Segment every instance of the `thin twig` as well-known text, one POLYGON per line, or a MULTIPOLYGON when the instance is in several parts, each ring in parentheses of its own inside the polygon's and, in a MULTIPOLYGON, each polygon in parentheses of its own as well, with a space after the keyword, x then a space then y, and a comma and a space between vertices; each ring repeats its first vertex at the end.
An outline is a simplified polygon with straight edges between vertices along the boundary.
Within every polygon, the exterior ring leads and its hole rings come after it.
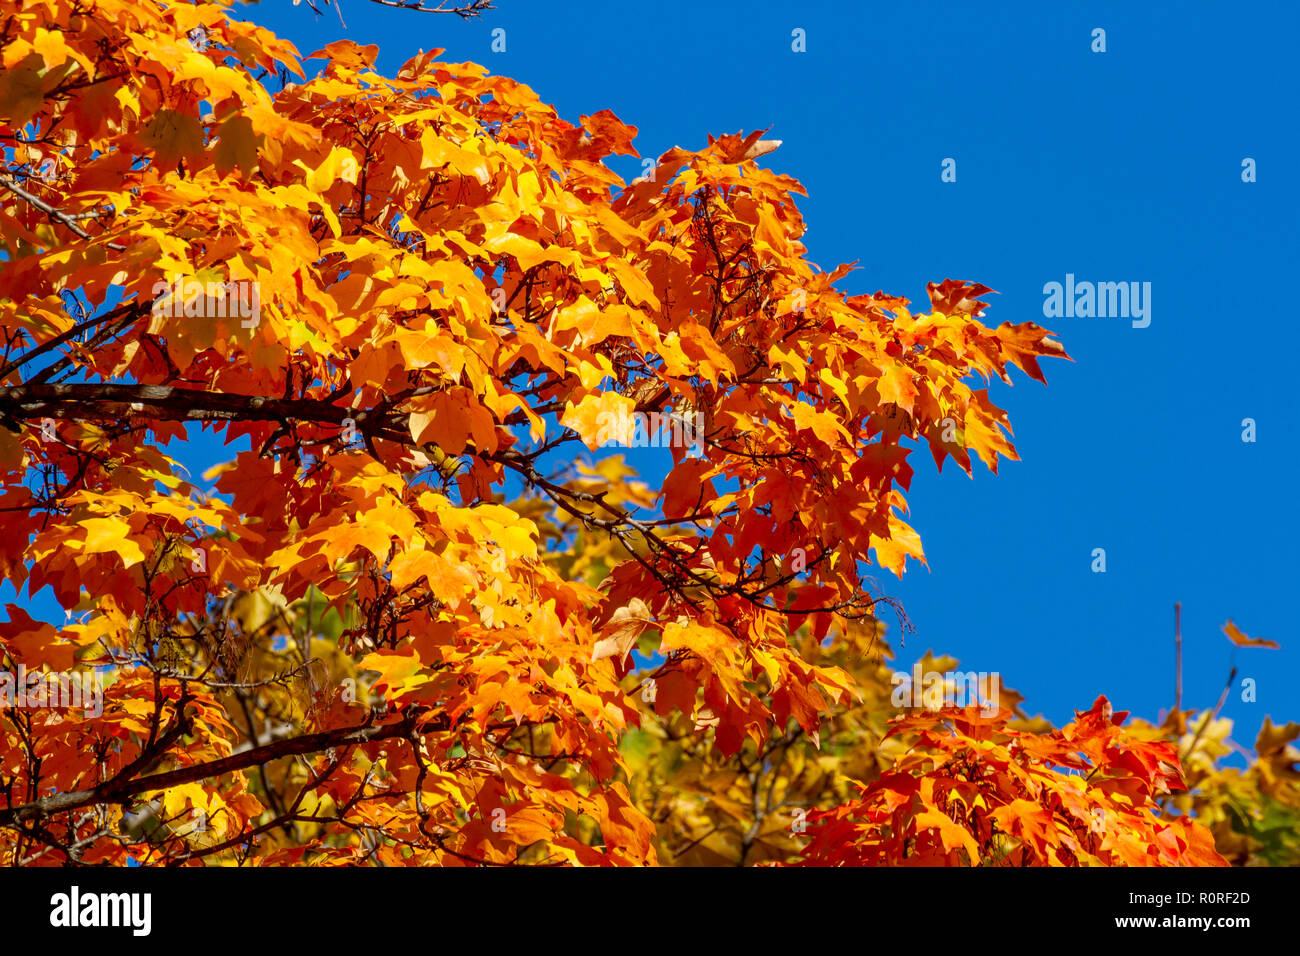
MULTIPOLYGON (((37 209, 56 221, 64 225, 81 238, 91 240, 95 238, 77 225, 76 219, 90 218, 92 214, 83 214, 69 215, 50 205, 17 185, 5 177, 0 177, 0 186, 21 198, 37 209)), ((109 242, 108 247, 116 251, 126 251, 126 247, 120 244, 109 242)))

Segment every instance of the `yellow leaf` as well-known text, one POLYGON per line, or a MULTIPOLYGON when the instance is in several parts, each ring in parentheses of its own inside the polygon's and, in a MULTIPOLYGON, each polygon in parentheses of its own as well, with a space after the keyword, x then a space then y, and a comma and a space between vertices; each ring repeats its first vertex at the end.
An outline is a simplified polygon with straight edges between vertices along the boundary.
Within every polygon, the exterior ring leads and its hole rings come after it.
POLYGON ((80 549, 85 553, 116 553, 122 558, 124 567, 129 568, 144 561, 145 555, 136 542, 127 536, 132 531, 127 521, 119 517, 89 519, 79 522, 79 526, 85 529, 86 535, 80 549))
POLYGON ((828 444, 834 445, 841 439, 850 440, 851 436, 836 417, 829 412, 816 410, 802 401, 794 405, 792 412, 796 427, 800 430, 810 430, 820 439, 828 444))
POLYGON ((389 700, 398 698, 406 691, 419 686, 426 679, 422 672, 423 664, 420 659, 409 647, 400 652, 389 650, 382 650, 369 654, 357 664, 358 671, 367 670, 378 671, 381 676, 374 684, 374 689, 383 693, 389 700))
POLYGON ((585 397, 575 406, 568 402, 560 424, 577 432, 589 449, 595 450, 605 443, 630 444, 636 424, 633 415, 635 404, 631 399, 614 392, 603 392, 585 397))
POLYGON ((918 394, 909 370, 905 366, 895 363, 887 366, 877 383, 877 388, 882 402, 893 403, 910 413, 918 394))
POLYGON ((878 564, 899 576, 904 572, 907 558, 911 557, 924 562, 924 555, 919 534, 911 527, 895 517, 891 516, 890 525, 890 536, 886 538, 872 536, 871 543, 876 552, 876 559, 878 564))
POLYGON ((322 193, 331 188, 338 179, 353 183, 357 182, 358 168, 356 158, 352 151, 336 145, 316 169, 308 172, 304 180, 305 187, 313 193, 322 193))

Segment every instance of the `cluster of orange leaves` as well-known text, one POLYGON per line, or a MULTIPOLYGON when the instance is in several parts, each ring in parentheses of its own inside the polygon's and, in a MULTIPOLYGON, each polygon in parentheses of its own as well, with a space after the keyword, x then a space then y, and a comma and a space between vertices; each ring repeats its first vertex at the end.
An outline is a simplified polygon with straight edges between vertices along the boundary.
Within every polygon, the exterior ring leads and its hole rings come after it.
POLYGON ((1008 711, 986 718, 975 708, 908 716, 896 721, 891 733, 917 732, 917 745, 891 769, 861 789, 859 798, 808 816, 812 839, 804 851, 805 859, 817 865, 1028 866, 1226 866, 1208 830, 1187 816, 1161 817, 1156 798, 1185 788, 1174 743, 1141 737, 1120 727, 1128 714, 1114 712, 1103 696, 1063 729, 1040 735, 1007 728, 1008 711))

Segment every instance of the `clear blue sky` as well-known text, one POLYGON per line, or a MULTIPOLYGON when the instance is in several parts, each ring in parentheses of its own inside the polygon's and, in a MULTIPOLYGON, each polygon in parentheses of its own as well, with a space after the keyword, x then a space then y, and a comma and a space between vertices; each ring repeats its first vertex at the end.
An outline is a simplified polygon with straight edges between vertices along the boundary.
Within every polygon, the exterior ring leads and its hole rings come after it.
MULTIPOLYGON (((477 21, 391 10, 360 0, 345 0, 344 19, 279 2, 235 7, 235 12, 293 40, 304 55, 342 36, 381 47, 378 69, 390 75, 420 48, 446 47, 445 60, 478 62, 530 85, 568 121, 607 107, 640 130, 635 146, 647 157, 677 145, 700 148, 708 134, 768 127, 785 145, 760 161, 803 182, 810 257, 824 269, 857 259, 862 267, 839 284, 850 294, 884 289, 926 306, 925 283, 949 277, 982 282, 999 291, 984 321, 1036 321, 1056 331, 1076 363, 1044 362, 1049 388, 1014 372, 1015 388, 993 383, 992 398, 1009 412, 1022 460, 970 479, 950 465, 938 476, 927 451, 913 453, 912 519, 931 563, 878 583, 903 602, 918 631, 900 652, 903 668, 928 647, 959 657, 966 668, 998 672, 1027 697, 1026 708, 1060 723, 1104 692, 1118 707, 1153 719, 1173 698, 1173 603, 1183 601, 1185 705, 1212 706, 1225 684, 1232 648, 1218 629, 1229 616, 1248 634, 1281 641, 1282 650, 1237 650, 1241 675, 1256 678, 1258 702, 1244 703, 1235 689, 1223 712, 1238 723, 1233 737, 1249 747, 1263 717, 1300 719, 1300 643, 1295 628, 1297 405, 1284 328, 1295 320, 1295 300, 1272 298, 1293 277, 1298 249, 1294 39, 1300 29, 1295 3, 948 3, 604 2, 505 0, 477 21), (1123 318, 1043 318, 1043 285, 1069 273, 1079 280, 1151 282, 1151 325, 1140 330, 1123 318), (941 183, 940 163, 957 159, 957 182, 941 183), (1106 548, 1107 573, 1091 572, 1093 548, 1106 548), (1258 182, 1241 182, 1245 157, 1258 161, 1258 182), (506 53, 491 52, 491 30, 506 29, 506 53), (1241 421, 1256 420, 1259 440, 1243 444, 1241 421), (1093 28, 1106 30, 1106 53, 1091 52, 1093 28), (806 30, 806 53, 790 50, 794 28, 806 30)), ((629 159, 612 165, 629 179, 640 170, 629 159)))

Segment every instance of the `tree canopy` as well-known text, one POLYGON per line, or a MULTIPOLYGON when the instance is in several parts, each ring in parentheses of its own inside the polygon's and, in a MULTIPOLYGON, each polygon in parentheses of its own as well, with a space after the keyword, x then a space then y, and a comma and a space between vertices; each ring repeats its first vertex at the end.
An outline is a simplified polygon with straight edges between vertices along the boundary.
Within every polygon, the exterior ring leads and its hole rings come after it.
MULTIPOLYGON (((1222 864, 1207 826, 1164 810, 1186 781, 1175 734, 1124 720, 1103 697, 1059 731, 1011 707, 891 713, 885 595, 869 575, 925 558, 906 515, 914 446, 967 471, 1017 457, 987 384, 1066 352, 1036 323, 985 325, 987 286, 951 279, 930 284, 925 312, 895 294, 848 295, 807 258, 795 180, 759 166, 763 132, 717 136, 703 150, 670 149, 627 184, 606 161, 637 154, 634 129, 606 110, 568 123, 523 83, 422 52, 389 78, 375 71, 378 49, 339 40, 305 59, 324 63, 310 78, 294 45, 216 5, 158 0, 0 0, 0 133, 6 148, 0 183, 0 575, 33 596, 48 587, 68 617, 56 626, 11 603, 0 629, 0 668, 100 676, 103 706, 24 708, 0 699, 0 856, 10 863, 652 864, 673 862, 1222 864), (182 461, 198 429, 234 448, 202 481, 182 461), (619 449, 650 445, 662 459, 663 482, 643 482, 619 449)), ((1270 737, 1294 807, 1287 729, 1270 737)))

